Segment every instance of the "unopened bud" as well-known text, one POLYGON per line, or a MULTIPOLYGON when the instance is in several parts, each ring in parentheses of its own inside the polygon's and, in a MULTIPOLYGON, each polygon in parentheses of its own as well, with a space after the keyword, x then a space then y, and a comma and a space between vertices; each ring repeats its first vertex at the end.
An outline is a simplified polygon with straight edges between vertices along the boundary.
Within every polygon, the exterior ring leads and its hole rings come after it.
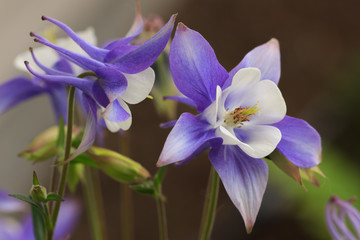
POLYGON ((46 200, 47 196, 47 192, 46 188, 40 185, 32 185, 31 189, 30 190, 30 194, 33 200, 37 202, 42 202, 46 200))
MULTIPOLYGON (((58 135, 58 131, 59 131, 57 126, 55 126, 50 128, 43 132, 35 138, 25 150, 19 154, 20 157, 24 157, 31 161, 36 161, 34 162, 42 161, 46 160, 56 155, 57 153, 57 146, 56 146, 58 135)), ((81 130, 80 128, 74 126, 73 131, 73 138, 79 134, 81 130)))
POLYGON ((149 172, 141 165, 138 162, 134 161, 127 157, 111 150, 92 146, 88 151, 88 153, 92 159, 96 162, 101 170, 110 177, 117 181, 124 183, 128 183, 139 182, 143 181, 150 177, 149 172))

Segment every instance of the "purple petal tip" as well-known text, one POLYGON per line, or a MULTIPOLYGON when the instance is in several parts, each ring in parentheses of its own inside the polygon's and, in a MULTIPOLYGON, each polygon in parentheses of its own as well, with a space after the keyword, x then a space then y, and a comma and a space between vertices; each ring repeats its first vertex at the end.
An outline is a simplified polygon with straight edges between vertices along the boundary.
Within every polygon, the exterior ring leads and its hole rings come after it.
POLYGON ((267 43, 268 45, 278 49, 279 47, 279 41, 275 38, 270 39, 267 43))
POLYGON ((186 25, 185 25, 181 22, 179 22, 177 27, 177 31, 187 31, 188 29, 186 25))

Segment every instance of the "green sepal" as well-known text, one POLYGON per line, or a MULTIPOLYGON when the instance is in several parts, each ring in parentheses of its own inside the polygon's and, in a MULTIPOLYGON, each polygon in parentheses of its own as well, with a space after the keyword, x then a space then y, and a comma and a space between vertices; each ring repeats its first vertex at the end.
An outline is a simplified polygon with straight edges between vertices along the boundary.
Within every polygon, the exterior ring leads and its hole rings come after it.
POLYGON ((269 158, 274 164, 286 174, 293 179, 301 186, 303 186, 302 178, 300 174, 300 169, 299 167, 295 165, 282 154, 279 150, 275 149, 270 155, 269 158))
POLYGON ((165 167, 161 167, 158 171, 154 176, 152 180, 149 180, 145 182, 139 184, 133 185, 131 187, 133 190, 139 193, 153 196, 155 198, 160 198, 165 199, 165 198, 161 193, 161 187, 164 176, 167 166, 163 166, 165 167))
POLYGON ((131 190, 133 190, 139 193, 147 195, 151 195, 151 196, 155 197, 156 195, 154 184, 155 183, 151 180, 138 184, 129 186, 133 189, 131 190))
POLYGON ((33 185, 40 185, 40 183, 39 183, 37 175, 35 171, 33 171, 33 185))
POLYGON ((32 186, 29 193, 30 193, 31 198, 36 202, 41 203, 39 202, 44 202, 47 198, 47 190, 44 186, 38 185, 32 185, 32 186))
POLYGON ((50 201, 63 201, 65 200, 55 193, 51 192, 50 192, 47 196, 47 198, 42 202, 46 203, 50 201))
POLYGON ((46 238, 46 228, 44 214, 42 211, 43 210, 32 205, 31 208, 33 223, 33 229, 34 235, 36 240, 45 240, 46 238))

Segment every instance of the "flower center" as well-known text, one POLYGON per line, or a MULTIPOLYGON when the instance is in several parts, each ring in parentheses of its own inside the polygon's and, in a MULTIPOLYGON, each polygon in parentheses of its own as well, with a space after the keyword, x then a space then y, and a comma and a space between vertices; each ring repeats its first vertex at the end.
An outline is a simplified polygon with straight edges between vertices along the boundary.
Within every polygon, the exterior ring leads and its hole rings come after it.
POLYGON ((227 126, 239 128, 243 125, 243 122, 250 121, 250 117, 255 114, 258 113, 259 113, 258 103, 257 103, 252 107, 244 107, 244 108, 240 106, 241 107, 236 108, 232 111, 231 112, 227 112, 224 117, 224 122, 227 126))

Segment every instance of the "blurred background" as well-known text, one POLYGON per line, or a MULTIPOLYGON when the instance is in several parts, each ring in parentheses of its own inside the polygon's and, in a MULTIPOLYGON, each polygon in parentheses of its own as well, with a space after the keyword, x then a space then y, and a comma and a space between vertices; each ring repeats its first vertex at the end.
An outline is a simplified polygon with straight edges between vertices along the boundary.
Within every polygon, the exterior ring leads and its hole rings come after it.
MULTIPOLYGON (((333 193, 343 198, 360 197, 360 166, 358 152, 359 147, 360 97, 360 21, 359 16, 360 2, 355 0, 299 1, 276 0, 270 1, 216 0, 172 0, 142 0, 141 4, 143 16, 148 17, 153 13, 160 15, 166 22, 173 13, 179 13, 177 20, 198 31, 207 39, 214 49, 220 63, 229 71, 237 65, 248 51, 274 37, 280 40, 282 72, 279 86, 287 103, 288 115, 306 120, 320 132, 323 142, 323 161, 320 167, 326 176, 319 189, 307 183, 306 190, 279 170, 270 162, 269 182, 252 235, 246 235, 242 219, 221 186, 216 219, 212 239, 330 239, 325 224, 324 214, 326 202, 333 193)), ((0 46, 0 84, 21 73, 13 65, 14 56, 36 45, 29 36, 30 31, 40 32, 51 25, 40 20, 41 15, 46 15, 59 19, 77 31, 93 26, 100 42, 124 36, 133 21, 135 10, 135 1, 129 0, 26 1, 14 1, 0 0, 0 27, 1 31, 0 46)), ((55 121, 48 98, 43 96, 22 104, 0 116, 0 187, 10 192, 26 194, 31 186, 32 170, 36 169, 41 182, 49 182, 50 161, 35 165, 17 156, 37 134, 53 125, 55 121)), ((170 239, 197 239, 197 231, 200 221, 210 164, 206 152, 184 166, 168 168, 163 191, 167 198, 167 210, 170 239)), ((155 164, 170 129, 160 129, 158 125, 168 119, 158 116, 150 99, 131 107, 135 117, 130 131, 131 157, 145 166, 153 175, 156 171, 155 164)), ((134 193, 135 233, 137 239, 158 239, 155 202, 149 197, 134 193)), ((118 183, 101 174, 109 239, 120 239, 121 230, 118 225, 120 187, 118 183)), ((72 239, 91 239, 85 212, 72 239)), ((106 133, 106 142, 113 150, 119 150, 121 136, 106 133)), ((179 106, 178 113, 194 110, 184 106, 179 106)), ((81 188, 76 195, 81 201, 81 188)), ((354 205, 360 208, 360 200, 354 205)))

